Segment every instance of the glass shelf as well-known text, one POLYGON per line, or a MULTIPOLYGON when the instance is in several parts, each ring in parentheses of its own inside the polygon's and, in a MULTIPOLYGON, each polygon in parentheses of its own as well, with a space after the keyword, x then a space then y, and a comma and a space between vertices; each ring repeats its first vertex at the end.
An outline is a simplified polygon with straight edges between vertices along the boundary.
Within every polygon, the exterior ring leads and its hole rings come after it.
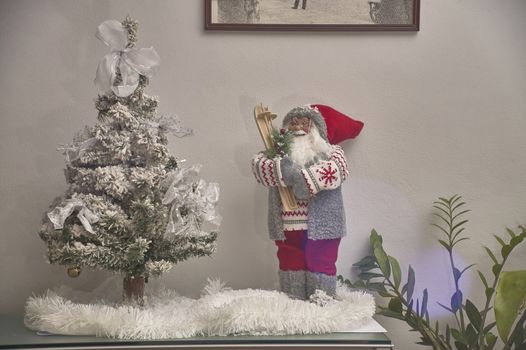
POLYGON ((261 336, 240 336, 204 337, 177 339, 147 340, 126 340, 88 336, 40 335, 36 332, 26 328, 23 323, 23 317, 19 315, 0 315, 0 349, 58 349, 62 350, 69 349, 73 350, 90 349, 178 349, 236 348, 235 349, 256 347, 260 349, 271 348, 285 348, 289 347, 298 348, 305 347, 310 349, 336 347, 342 349, 348 348, 355 349, 391 349, 393 346, 389 338, 383 333, 368 333, 344 332, 316 335, 261 336))

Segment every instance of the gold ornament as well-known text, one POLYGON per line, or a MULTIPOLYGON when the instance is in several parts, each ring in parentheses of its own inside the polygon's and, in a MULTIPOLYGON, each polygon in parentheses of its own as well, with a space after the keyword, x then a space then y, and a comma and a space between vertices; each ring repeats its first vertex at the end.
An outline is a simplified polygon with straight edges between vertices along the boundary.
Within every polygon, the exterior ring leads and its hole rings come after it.
POLYGON ((75 278, 79 276, 81 272, 81 268, 79 267, 71 267, 67 269, 67 273, 69 277, 74 278, 75 278))

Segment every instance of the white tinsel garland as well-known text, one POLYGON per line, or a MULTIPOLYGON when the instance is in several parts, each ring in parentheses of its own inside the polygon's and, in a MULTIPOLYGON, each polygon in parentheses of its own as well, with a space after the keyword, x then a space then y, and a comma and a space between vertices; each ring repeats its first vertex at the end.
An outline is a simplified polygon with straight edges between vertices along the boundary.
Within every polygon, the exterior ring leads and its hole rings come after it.
POLYGON ((73 301, 61 295, 66 293, 48 291, 42 296, 29 298, 26 305, 25 323, 27 327, 35 330, 67 335, 92 335, 125 339, 153 339, 182 338, 198 336, 235 335, 261 335, 316 334, 355 329, 370 321, 375 311, 373 296, 360 291, 350 291, 343 286, 339 286, 337 292, 337 300, 326 298, 320 292, 312 302, 291 299, 284 294, 276 291, 246 289, 242 290, 230 290, 218 281, 209 281, 200 299, 193 299, 180 296, 172 291, 164 290, 148 296, 147 307, 120 306, 107 302, 94 303, 73 301))

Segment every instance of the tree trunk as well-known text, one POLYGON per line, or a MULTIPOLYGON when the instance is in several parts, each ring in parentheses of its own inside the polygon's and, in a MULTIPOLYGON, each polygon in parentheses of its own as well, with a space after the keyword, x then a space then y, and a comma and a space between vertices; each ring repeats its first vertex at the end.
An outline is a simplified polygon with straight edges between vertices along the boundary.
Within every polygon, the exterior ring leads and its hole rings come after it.
POLYGON ((136 304, 140 306, 144 306, 144 298, 145 278, 141 276, 126 276, 123 281, 123 299, 124 303, 136 304))
POLYGON ((242 24, 251 23, 258 23, 260 18, 259 9, 259 0, 218 0, 218 18, 220 23, 242 24))

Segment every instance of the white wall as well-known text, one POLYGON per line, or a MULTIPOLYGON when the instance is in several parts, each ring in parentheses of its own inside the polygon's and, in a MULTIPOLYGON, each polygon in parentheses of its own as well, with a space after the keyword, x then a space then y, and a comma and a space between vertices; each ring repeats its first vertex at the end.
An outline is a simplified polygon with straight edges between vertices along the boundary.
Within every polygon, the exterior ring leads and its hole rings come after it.
MULTIPOLYGON (((44 264, 44 245, 36 235, 41 217, 54 197, 65 191, 64 161, 56 146, 70 141, 77 130, 95 122, 93 79, 96 65, 108 49, 93 36, 96 26, 106 19, 121 19, 128 13, 140 21, 139 46, 155 46, 163 61, 160 73, 153 79, 149 92, 160 97, 160 112, 178 114, 195 132, 194 138, 171 139, 170 150, 191 163, 204 163, 203 177, 221 183, 222 195, 220 208, 224 217, 218 250, 212 258, 195 259, 179 264, 162 282, 188 295, 197 295, 208 277, 219 277, 235 288, 277 288, 275 249, 266 232, 266 192, 253 181, 248 163, 251 155, 262 147, 252 116, 253 105, 261 101, 271 106, 280 116, 296 105, 314 102, 329 104, 365 122, 365 127, 358 139, 343 144, 351 169, 351 177, 344 186, 349 234, 342 243, 338 265, 339 273, 349 276, 351 264, 366 254, 369 232, 374 227, 383 235, 387 252, 399 258, 405 270, 410 263, 416 269, 418 290, 429 286, 431 300, 447 303, 453 287, 445 257, 435 241, 439 233, 431 228, 431 203, 437 196, 461 193, 471 208, 469 231, 471 240, 460 247, 458 259, 486 271, 489 265, 480 244, 498 248, 491 235, 526 222, 526 154, 526 63, 526 2, 522 0, 431 0, 422 2, 420 33, 252 33, 204 32, 203 27, 203 3, 195 0, 135 1, 0 0, 0 229, 0 312, 21 312, 27 296, 61 284, 89 290, 102 283, 110 274, 85 270, 77 280, 68 279, 63 268, 44 264)), ((413 349, 416 338, 401 322, 382 319, 399 349, 413 349)), ((482 300, 481 286, 474 275, 463 278, 463 291, 476 301, 482 300)), ((524 245, 517 249, 510 267, 525 268, 526 250, 524 245)), ((433 306, 432 317, 443 313, 433 306)))

